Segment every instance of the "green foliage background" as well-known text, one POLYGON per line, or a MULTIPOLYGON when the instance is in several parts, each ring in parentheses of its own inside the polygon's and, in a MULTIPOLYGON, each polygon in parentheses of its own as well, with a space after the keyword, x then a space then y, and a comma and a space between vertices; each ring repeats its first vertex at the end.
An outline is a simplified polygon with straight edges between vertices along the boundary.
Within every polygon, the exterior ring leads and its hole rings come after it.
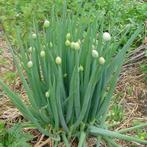
POLYGON ((19 146, 26 147, 30 147, 32 146, 28 143, 26 143, 34 137, 30 134, 25 132, 23 132, 23 129, 21 125, 22 124, 16 124, 10 128, 6 128, 4 124, 1 121, 0 124, 0 147, 21 147, 19 146))
MULTIPOLYGON (((97 14, 101 15, 104 14, 106 18, 105 25, 107 28, 109 25, 109 29, 116 31, 123 29, 127 24, 131 24, 134 28, 140 23, 142 23, 145 21, 147 14, 147 5, 146 3, 142 3, 137 0, 102 0, 67 0, 67 6, 68 10, 66 11, 70 14, 74 14, 75 15, 85 23, 88 23, 94 20, 97 14)), ((15 35, 16 30, 15 26, 18 25, 23 29, 23 33, 22 36, 25 36, 29 31, 30 26, 32 26, 32 22, 34 17, 41 24, 44 20, 46 18, 51 15, 50 14, 52 8, 54 8, 55 9, 58 16, 60 16, 62 9, 64 0, 45 0, 41 1, 35 0, 10 0, 4 1, 6 0, 1 0, 0 3, 1 8, 0 15, 0 20, 4 30, 10 35, 11 40, 15 43, 16 33, 15 35)), ((135 30, 133 29, 132 29, 133 32, 135 30)))

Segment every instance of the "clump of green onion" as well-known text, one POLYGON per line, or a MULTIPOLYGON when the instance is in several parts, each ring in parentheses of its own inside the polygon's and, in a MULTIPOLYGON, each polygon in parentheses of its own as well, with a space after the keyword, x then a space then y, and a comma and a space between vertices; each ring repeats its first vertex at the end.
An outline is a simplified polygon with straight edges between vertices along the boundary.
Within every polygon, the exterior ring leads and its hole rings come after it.
MULTIPOLYGON (((21 32, 17 31, 20 49, 19 54, 14 53, 14 47, 11 51, 20 77, 23 83, 24 88, 28 97, 29 103, 25 104, 22 100, 21 96, 12 91, 0 79, 0 85, 16 106, 28 120, 32 122, 36 127, 39 130, 44 134, 50 137, 57 145, 62 140, 65 142, 66 146, 70 146, 70 140, 73 138, 77 138, 79 142, 79 147, 83 147, 87 137, 90 135, 98 136, 98 143, 105 141, 112 146, 116 145, 115 138, 147 144, 147 142, 139 139, 122 134, 124 130, 117 132, 109 131, 105 125, 106 115, 109 109, 111 99, 125 56, 127 50, 133 41, 143 28, 139 27, 138 28, 126 43, 123 48, 120 48, 121 39, 125 36, 121 35, 120 41, 116 41, 115 37, 113 36, 113 32, 103 32, 103 21, 100 22, 96 21, 91 24, 83 24, 78 21, 78 25, 76 25, 77 20, 74 18, 70 19, 61 17, 57 19, 55 17, 49 21, 45 20, 42 27, 43 31, 39 32, 37 24, 34 25, 33 34, 31 32, 29 40, 24 42, 21 36, 21 32)), ((127 29, 124 34, 129 31, 127 29)), ((143 125, 138 127, 143 127, 143 125)))

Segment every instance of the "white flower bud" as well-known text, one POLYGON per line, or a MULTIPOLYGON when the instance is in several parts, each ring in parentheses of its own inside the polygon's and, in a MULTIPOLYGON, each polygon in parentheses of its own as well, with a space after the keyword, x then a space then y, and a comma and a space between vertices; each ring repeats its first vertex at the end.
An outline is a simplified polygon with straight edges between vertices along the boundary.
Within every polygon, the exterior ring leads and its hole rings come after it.
POLYGON ((75 42, 71 42, 70 47, 74 49, 75 47, 75 42))
POLYGON ((92 57, 97 58, 99 56, 97 50, 93 49, 92 52, 92 57))
POLYGON ((67 77, 67 73, 66 72, 63 76, 65 79, 67 77))
POLYGON ((114 114, 116 113, 112 112, 112 116, 116 115, 114 114))
POLYGON ((71 37, 70 33, 67 33, 66 38, 68 41, 71 37))
POLYGON ((110 41, 111 40, 111 36, 108 32, 104 32, 103 35, 103 39, 106 41, 110 41))
POLYGON ((45 94, 45 95, 48 99, 49 96, 49 94, 48 90, 45 94))
POLYGON ((70 47, 76 50, 79 50, 80 48, 80 43, 78 42, 71 42, 70 46, 72 46, 70 47))
POLYGON ((43 49, 40 53, 41 58, 42 57, 45 57, 45 51, 43 49))
POLYGON ((34 39, 38 38, 37 37, 37 36, 34 32, 32 35, 33 40, 34 39))
POLYGON ((45 20, 44 23, 44 27, 47 28, 49 27, 50 23, 48 20, 45 20))
POLYGON ((33 48, 31 47, 29 47, 28 51, 31 53, 33 50, 33 48))
POLYGON ((74 44, 74 48, 75 50, 79 50, 80 49, 80 45, 79 42, 75 42, 74 44))
POLYGON ((52 42, 50 42, 50 46, 52 49, 53 46, 52 42))
POLYGON ((66 46, 70 46, 70 44, 71 44, 69 40, 66 40, 65 44, 66 46))
POLYGON ((84 70, 84 68, 81 64, 78 69, 79 73, 80 71, 83 72, 84 70))
POLYGON ((106 63, 105 62, 105 59, 102 57, 99 58, 99 63, 102 64, 106 63))
POLYGON ((57 63, 55 64, 59 64, 58 65, 62 63, 62 61, 61 57, 57 56, 55 62, 57 63))
POLYGON ((27 64, 28 68, 31 68, 33 66, 33 62, 31 61, 30 60, 27 64))
POLYGON ((17 12, 16 17, 19 17, 20 15, 20 13, 18 13, 17 12))

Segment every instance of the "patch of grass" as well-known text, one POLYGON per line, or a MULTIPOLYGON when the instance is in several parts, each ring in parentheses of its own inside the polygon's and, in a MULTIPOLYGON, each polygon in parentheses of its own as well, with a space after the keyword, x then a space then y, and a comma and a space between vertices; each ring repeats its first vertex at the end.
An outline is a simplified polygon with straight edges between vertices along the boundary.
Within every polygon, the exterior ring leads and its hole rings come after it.
POLYGON ((3 50, 3 48, 0 48, 0 56, 2 54, 3 50))
POLYGON ((124 110, 122 106, 123 105, 118 104, 114 104, 116 105, 113 105, 110 112, 108 116, 108 119, 113 122, 121 122, 123 120, 124 116, 124 110))
POLYGON ((24 147, 31 147, 31 145, 27 142, 29 141, 34 137, 28 133, 23 132, 22 127, 20 124, 16 124, 10 128, 6 128, 4 123, 2 122, 0 122, 0 147, 21 147, 19 146, 24 147))
POLYGON ((4 71, 3 78, 5 82, 6 80, 8 84, 9 82, 9 84, 14 82, 14 81, 16 77, 16 72, 10 71, 6 71, 5 73, 4 71))
MULTIPOLYGON (((141 139, 144 140, 146 140, 147 138, 147 134, 146 129, 136 129, 135 132, 136 136, 141 139)), ((132 127, 133 126, 134 126, 142 124, 142 122, 138 120, 134 120, 133 123, 132 127)))
POLYGON ((0 58, 0 65, 7 65, 7 63, 8 63, 6 59, 2 58, 0 58))

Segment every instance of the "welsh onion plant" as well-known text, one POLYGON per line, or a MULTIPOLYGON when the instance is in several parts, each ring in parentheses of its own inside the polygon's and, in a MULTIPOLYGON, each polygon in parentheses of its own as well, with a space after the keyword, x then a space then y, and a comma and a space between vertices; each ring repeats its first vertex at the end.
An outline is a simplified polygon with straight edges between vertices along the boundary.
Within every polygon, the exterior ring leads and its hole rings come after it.
MULTIPOLYGON (((119 41, 113 36, 113 32, 105 32, 103 29, 103 22, 96 21, 90 24, 80 24, 79 20, 62 17, 60 18, 52 17, 49 22, 46 19, 42 27, 44 31, 39 31, 36 23, 31 31, 28 41, 24 41, 21 37, 21 31, 17 28, 17 40, 19 44, 19 54, 15 52, 16 50, 10 47, 18 72, 23 84, 28 100, 28 104, 23 101, 21 96, 10 90, 8 86, 4 84, 2 80, 0 80, 0 84, 3 89, 23 115, 36 126, 36 128, 46 135, 53 139, 57 146, 60 141, 64 141, 66 147, 70 146, 70 139, 75 138, 79 141, 78 146, 81 147, 85 146, 86 138, 91 135, 97 136, 97 146, 100 146, 101 141, 105 141, 110 146, 120 146, 115 143, 115 139, 121 139, 147 144, 147 141, 122 134, 135 128, 130 128, 116 132, 112 131, 105 125, 106 115, 109 110, 110 101, 117 82, 126 53, 132 42, 141 31, 142 27, 140 26, 126 43, 123 48, 118 48, 121 41, 128 31, 128 29, 120 35, 120 39, 119 41)), ((136 127, 143 127, 147 125, 147 123, 136 127)))

